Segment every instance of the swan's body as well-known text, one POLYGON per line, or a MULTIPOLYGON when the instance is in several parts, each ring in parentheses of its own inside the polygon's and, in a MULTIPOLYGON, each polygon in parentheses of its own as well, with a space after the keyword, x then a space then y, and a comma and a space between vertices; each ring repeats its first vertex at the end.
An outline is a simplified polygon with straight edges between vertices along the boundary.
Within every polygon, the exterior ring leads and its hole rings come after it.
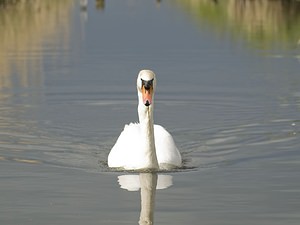
POLYGON ((149 70, 141 70, 137 79, 137 86, 139 101, 138 107, 139 123, 133 123, 126 125, 108 156, 108 167, 120 168, 129 170, 140 169, 152 169, 156 170, 161 169, 169 169, 181 166, 182 162, 181 156, 176 146, 172 137, 162 126, 153 124, 153 111, 154 95, 156 84, 155 74, 149 70))
MULTIPOLYGON (((141 129, 140 124, 131 123, 131 124, 125 126, 117 141, 111 151, 108 158, 108 163, 109 167, 115 167, 127 169, 140 169, 147 168, 150 163, 148 158, 145 153, 140 147, 144 145, 144 141, 141 133, 141 129)), ((162 126, 158 125, 154 125, 154 136, 156 152, 157 161, 160 169, 168 169, 181 166, 181 157, 172 137, 162 126)))

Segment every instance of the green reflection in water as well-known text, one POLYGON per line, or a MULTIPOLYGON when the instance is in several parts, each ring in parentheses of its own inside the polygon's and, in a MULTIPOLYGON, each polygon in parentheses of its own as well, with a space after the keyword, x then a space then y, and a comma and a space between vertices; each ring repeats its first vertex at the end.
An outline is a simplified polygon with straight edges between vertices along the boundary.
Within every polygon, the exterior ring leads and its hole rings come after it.
POLYGON ((224 32, 225 31, 229 31, 235 36, 244 38, 252 45, 258 48, 269 49, 275 46, 286 48, 293 48, 300 44, 300 1, 294 0, 210 0, 176 0, 170 2, 186 12, 196 21, 201 24, 205 23, 213 26, 218 31, 224 32))
POLYGON ((0 104, 0 132, 1 136, 0 143, 0 161, 10 161, 19 163, 36 164, 42 163, 41 161, 23 153, 25 151, 41 150, 46 142, 41 145, 42 135, 37 121, 27 115, 35 115, 35 103, 39 101, 41 94, 39 90, 43 88, 44 78, 44 71, 45 55, 56 63, 58 60, 57 54, 52 47, 65 49, 69 48, 70 36, 70 27, 71 15, 74 1, 68 0, 0 0, 0 104))
MULTIPOLYGON (((54 43, 61 48, 69 46, 70 26, 70 19, 71 9, 74 4, 73 0, 14 0, 10 1, 6 0, 0 0, 0 86, 0 90, 16 88, 39 87, 43 84, 43 59, 46 54, 53 54, 49 46, 49 42, 54 43)), ((0 99, 4 98, 4 93, 0 93, 0 99)), ((53 59, 56 58, 54 54, 53 59)))

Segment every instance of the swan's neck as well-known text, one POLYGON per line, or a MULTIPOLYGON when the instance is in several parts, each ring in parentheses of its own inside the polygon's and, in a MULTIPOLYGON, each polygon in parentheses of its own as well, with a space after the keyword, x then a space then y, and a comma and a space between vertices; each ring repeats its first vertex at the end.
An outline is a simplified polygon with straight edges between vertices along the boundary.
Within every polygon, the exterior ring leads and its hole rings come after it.
POLYGON ((143 139, 142 144, 143 142, 143 146, 141 146, 141 151, 145 151, 144 152, 146 163, 145 167, 149 169, 159 169, 156 153, 154 135, 153 114, 153 105, 151 105, 147 107, 142 104, 139 104, 138 111, 139 115, 139 119, 141 130, 141 134, 143 139))

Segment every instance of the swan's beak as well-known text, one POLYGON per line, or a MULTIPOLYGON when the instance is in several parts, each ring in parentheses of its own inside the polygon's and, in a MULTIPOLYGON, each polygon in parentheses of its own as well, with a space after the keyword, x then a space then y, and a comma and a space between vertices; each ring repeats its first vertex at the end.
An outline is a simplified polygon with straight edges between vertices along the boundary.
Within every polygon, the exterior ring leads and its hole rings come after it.
POLYGON ((153 86, 151 82, 151 85, 150 85, 146 83, 146 84, 142 86, 142 90, 141 88, 142 94, 143 104, 148 107, 149 106, 152 104, 153 96, 152 98, 153 94, 153 86))

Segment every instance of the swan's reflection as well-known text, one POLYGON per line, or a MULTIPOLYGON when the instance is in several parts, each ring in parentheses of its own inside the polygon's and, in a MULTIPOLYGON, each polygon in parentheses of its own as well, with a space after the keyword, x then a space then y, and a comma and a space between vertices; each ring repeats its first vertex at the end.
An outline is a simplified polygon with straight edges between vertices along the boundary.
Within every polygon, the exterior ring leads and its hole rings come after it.
MULTIPOLYGON (((129 191, 138 191, 141 187, 142 183, 141 180, 141 176, 144 176, 144 174, 151 174, 153 175, 155 173, 141 173, 138 175, 122 175, 118 176, 118 182, 120 186, 120 188, 125 189, 129 191)), ((157 182, 156 189, 165 189, 170 187, 173 183, 173 177, 170 175, 159 174, 158 176, 157 174, 157 182)))
POLYGON ((118 176, 118 182, 121 188, 130 191, 136 191, 141 190, 141 209, 139 223, 140 225, 153 224, 153 219, 155 200, 156 189, 165 189, 173 185, 172 176, 168 175, 157 175, 157 173, 141 173, 138 175, 124 175, 118 176))

